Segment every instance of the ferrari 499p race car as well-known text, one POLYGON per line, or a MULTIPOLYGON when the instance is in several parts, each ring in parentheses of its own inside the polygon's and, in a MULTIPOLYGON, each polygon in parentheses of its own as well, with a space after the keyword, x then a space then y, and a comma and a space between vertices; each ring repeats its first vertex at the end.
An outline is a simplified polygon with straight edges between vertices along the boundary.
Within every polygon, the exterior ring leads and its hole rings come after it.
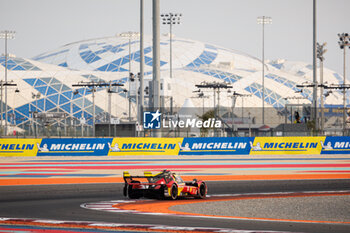
POLYGON ((174 200, 180 197, 191 197, 198 198, 202 199, 206 197, 207 191, 207 184, 203 181, 194 179, 193 181, 189 182, 184 182, 180 176, 175 174, 168 170, 164 170, 159 173, 154 175, 150 172, 145 171, 143 176, 131 176, 126 170, 123 174, 125 184, 123 192, 124 196, 128 197, 131 199, 137 199, 143 197, 149 198, 166 199, 170 199, 174 200))

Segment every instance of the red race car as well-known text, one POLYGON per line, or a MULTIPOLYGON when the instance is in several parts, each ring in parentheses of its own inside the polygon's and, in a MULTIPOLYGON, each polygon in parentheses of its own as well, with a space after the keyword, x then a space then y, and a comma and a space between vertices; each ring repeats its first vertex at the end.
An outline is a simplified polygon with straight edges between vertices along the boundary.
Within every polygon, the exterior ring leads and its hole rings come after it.
POLYGON ((198 198, 202 199, 206 197, 207 191, 207 184, 203 181, 194 179, 193 181, 189 182, 184 182, 180 176, 175 174, 168 170, 164 170, 159 173, 154 175, 150 172, 145 171, 143 176, 131 176, 128 171, 124 171, 123 176, 125 183, 123 194, 131 199, 137 199, 143 197, 149 198, 166 199, 170 199, 174 200, 180 197, 191 197, 198 198))

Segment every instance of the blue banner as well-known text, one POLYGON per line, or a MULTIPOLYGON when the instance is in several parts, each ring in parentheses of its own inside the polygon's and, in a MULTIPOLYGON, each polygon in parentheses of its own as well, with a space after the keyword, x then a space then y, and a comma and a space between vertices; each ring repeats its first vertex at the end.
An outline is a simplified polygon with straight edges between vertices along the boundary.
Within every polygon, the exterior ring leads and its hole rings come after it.
POLYGON ((254 137, 210 137, 206 138, 202 137, 203 138, 184 138, 184 139, 180 147, 179 155, 214 155, 212 154, 219 155, 249 155, 250 150, 252 144, 254 140, 254 137))
POLYGON ((110 146, 112 142, 113 138, 81 138, 58 139, 42 139, 41 144, 37 143, 38 151, 37 156, 107 156, 110 149, 109 145, 110 146))
POLYGON ((324 142, 321 141, 321 143, 322 149, 321 154, 350 154, 350 137, 337 136, 331 137, 327 136, 324 142))

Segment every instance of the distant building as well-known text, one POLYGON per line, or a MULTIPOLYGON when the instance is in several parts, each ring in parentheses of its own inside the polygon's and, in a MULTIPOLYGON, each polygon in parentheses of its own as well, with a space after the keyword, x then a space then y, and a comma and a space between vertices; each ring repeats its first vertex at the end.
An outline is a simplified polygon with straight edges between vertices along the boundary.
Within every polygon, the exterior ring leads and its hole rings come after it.
MULTIPOLYGON (((38 112, 42 113, 59 112, 66 113, 65 118, 57 119, 50 124, 54 127, 62 127, 68 124, 73 120, 74 125, 79 125, 83 117, 87 124, 92 126, 92 95, 86 87, 78 89, 79 93, 74 94, 75 89, 71 86, 81 81, 90 81, 119 82, 124 83, 125 87, 113 88, 118 94, 112 94, 112 117, 126 118, 128 114, 128 100, 123 88, 128 89, 128 83, 129 71, 135 74, 139 72, 140 53, 139 48, 140 42, 139 38, 132 38, 130 42, 127 37, 115 36, 81 41, 68 44, 30 59, 15 57, 10 57, 8 63, 8 80, 13 80, 18 86, 20 92, 16 92, 14 87, 8 87, 8 119, 9 125, 16 125, 21 128, 28 129, 31 124, 31 112, 38 112), (32 94, 40 93, 40 98, 32 98, 32 94), (129 45, 131 50, 129 61, 129 45), (129 70, 130 61, 132 70, 129 70)), ((173 61, 173 80, 169 78, 170 59, 168 35, 161 35, 160 61, 162 85, 165 105, 169 106, 169 96, 173 96, 173 107, 181 107, 186 99, 194 96, 195 85, 205 81, 227 82, 234 86, 232 90, 244 94, 253 94, 244 100, 244 107, 262 107, 262 65, 259 59, 241 52, 202 42, 183 38, 173 37, 172 53, 173 61)), ((302 62, 278 61, 266 61, 265 76, 265 108, 280 108, 289 103, 305 103, 310 104, 312 99, 312 89, 305 89, 302 93, 296 85, 312 80, 312 66, 302 62), (291 96, 305 97, 305 99, 284 99, 291 96)), ((108 117, 108 95, 105 88, 97 88, 96 97, 96 122, 104 122, 108 117)), ((148 88, 148 83, 152 78, 152 36, 145 36, 144 50, 145 58, 145 87, 148 88)), ((342 83, 342 76, 328 69, 324 69, 324 80, 330 83, 338 84, 342 83)), ((342 91, 334 91, 325 100, 325 104, 339 104, 342 100, 342 91)), ((221 92, 220 105, 230 107, 232 103, 229 93, 221 92)), ((209 97, 205 102, 205 107, 213 107, 213 91, 205 92, 209 97)), ((5 60, 3 55, 0 59, 0 75, 4 78, 5 60)), ((192 99, 193 104, 198 108, 202 108, 202 99, 192 99)), ((135 100, 132 99, 132 116, 135 117, 135 100)), ((131 95, 135 94, 135 84, 132 83, 131 95)), ((241 107, 241 101, 236 101, 235 107, 241 107)), ((3 117, 5 100, 3 97, 3 117)), ((147 103, 147 93, 145 90, 147 103)))

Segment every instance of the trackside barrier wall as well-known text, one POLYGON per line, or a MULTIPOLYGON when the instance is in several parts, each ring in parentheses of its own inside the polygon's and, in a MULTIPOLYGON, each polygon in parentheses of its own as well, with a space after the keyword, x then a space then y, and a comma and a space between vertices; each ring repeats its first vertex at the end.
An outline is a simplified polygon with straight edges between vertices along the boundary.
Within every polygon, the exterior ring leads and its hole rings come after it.
POLYGON ((296 155, 301 154, 305 155, 336 154, 350 154, 350 137, 331 137, 322 136, 318 137, 224 137, 192 138, 142 138, 138 137, 134 138, 63 138, 23 139, 0 139, 0 156, 114 156, 137 155, 241 155, 296 155))

